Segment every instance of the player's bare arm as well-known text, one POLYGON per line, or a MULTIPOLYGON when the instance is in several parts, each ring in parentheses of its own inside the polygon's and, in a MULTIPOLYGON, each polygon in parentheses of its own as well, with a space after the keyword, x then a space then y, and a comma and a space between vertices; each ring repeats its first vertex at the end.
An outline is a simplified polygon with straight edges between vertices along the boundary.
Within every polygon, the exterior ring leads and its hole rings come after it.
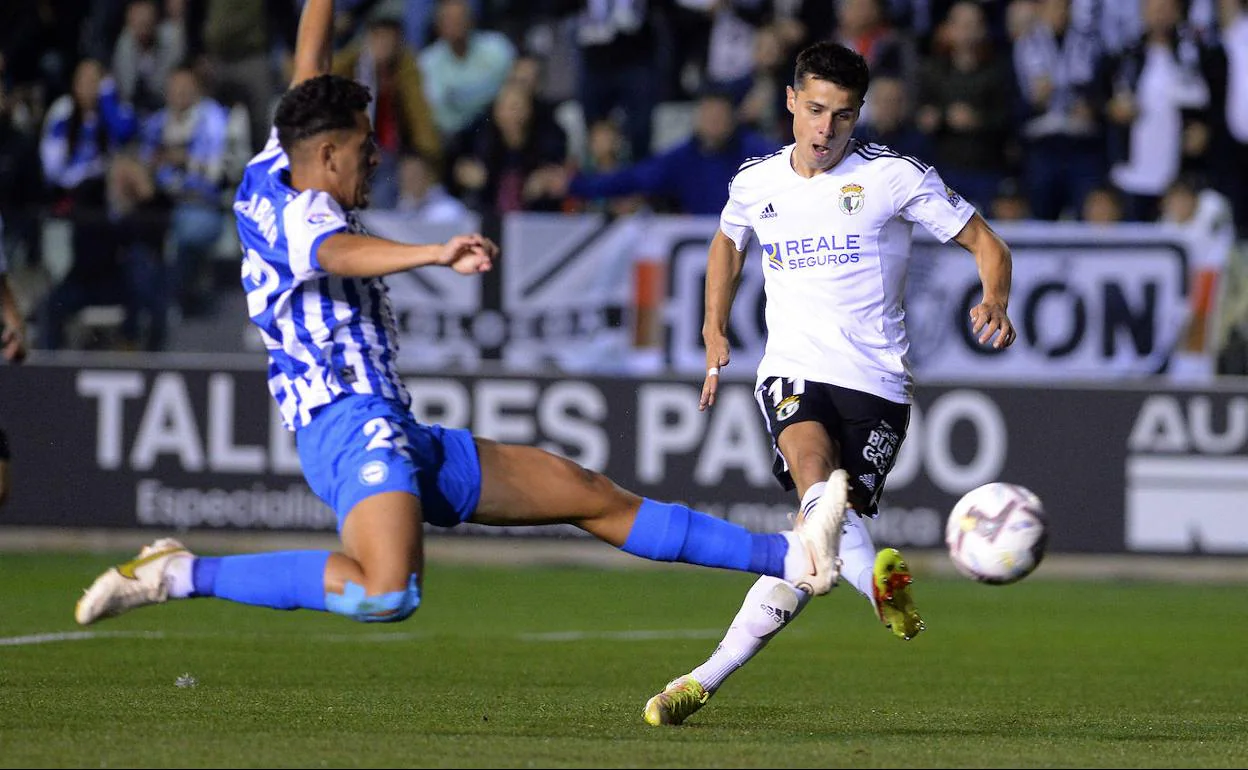
POLYGON ((332 30, 334 14, 334 0, 307 0, 302 11, 297 32, 291 87, 296 86, 304 81, 331 72, 332 54, 332 30))
POLYGON ((973 333, 978 335, 979 344, 987 344, 991 341, 993 348, 1004 349, 1016 340, 1016 332, 1007 314, 1012 275, 1012 260, 1009 248, 980 215, 976 212, 955 238, 957 243, 975 256, 983 289, 983 296, 979 304, 970 310, 970 314, 973 324, 973 333))
POLYGON ((700 409, 704 410, 713 405, 719 381, 719 370, 729 364, 730 352, 727 331, 729 315, 740 281, 746 253, 737 249, 735 243, 718 229, 709 247, 705 289, 705 311, 703 333, 707 359, 707 372, 700 400, 700 409))
POLYGON ((337 233, 327 238, 318 248, 317 259, 322 269, 332 274, 347 277, 379 277, 427 266, 447 266, 459 273, 467 275, 489 272, 498 253, 498 246, 489 239, 478 234, 456 236, 441 244, 415 245, 401 243, 371 236, 346 233, 337 233))

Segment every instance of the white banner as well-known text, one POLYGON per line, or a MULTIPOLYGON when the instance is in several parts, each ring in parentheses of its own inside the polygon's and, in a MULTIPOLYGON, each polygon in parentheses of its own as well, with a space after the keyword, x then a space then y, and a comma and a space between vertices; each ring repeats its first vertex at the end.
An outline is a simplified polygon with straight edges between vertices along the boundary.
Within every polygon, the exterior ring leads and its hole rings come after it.
POLYGON ((907 328, 911 341, 911 362, 918 377, 935 379, 988 378, 995 380, 1102 379, 1162 373, 1182 334, 1188 311, 1189 275, 1187 240, 1152 226, 1103 228, 1079 225, 1031 225, 999 228, 1013 254, 1013 278, 1009 313, 1019 335, 1015 345, 1003 352, 979 345, 969 327, 969 311, 981 298, 982 290, 974 258, 955 244, 941 246, 927 236, 917 238, 907 293, 907 328))
POLYGON ((505 218, 502 243, 502 303, 507 325, 507 343, 502 352, 505 368, 514 371, 543 371, 552 367, 572 373, 625 373, 633 371, 634 337, 632 318, 635 292, 634 257, 642 218, 619 219, 609 223, 603 215, 515 214, 505 218))
MULTIPOLYGON (((1183 334, 1189 313, 1191 254, 1210 251, 1208 241, 1191 232, 1148 225, 1098 227, 1079 224, 1024 223, 995 228, 1012 249, 1013 269, 1010 314, 1020 337, 1006 352, 979 346, 970 331, 969 312, 982 294, 975 258, 955 244, 942 245, 916 227, 906 302, 911 366, 919 379, 1015 381, 1105 379, 1153 375, 1165 370, 1183 334)), ((684 234, 662 229, 648 231, 650 250, 669 254, 668 359, 675 371, 699 376, 706 365, 701 340, 706 247, 716 224, 686 221, 684 234), (670 238, 666 250, 654 243, 661 235, 670 238)), ((752 378, 765 344, 763 278, 753 243, 728 325, 733 345, 732 365, 725 376, 752 378)))
MULTIPOLYGON (((514 214, 504 219, 498 300, 484 301, 481 280, 466 279, 450 271, 415 271, 388 279, 400 326, 404 360, 418 368, 455 366, 473 372, 488 355, 498 355, 508 371, 643 374, 669 372, 701 378, 705 363, 701 336, 706 252, 719 223, 715 217, 641 216, 611 220, 600 215, 514 214)), ((1194 277, 1221 266, 1225 245, 1196 230, 1150 225, 1091 226, 1078 223, 1014 223, 996 227, 1012 249, 1014 269, 1010 313, 1019 337, 1006 352, 978 346, 970 331, 969 312, 982 292, 974 258, 955 244, 942 245, 916 226, 907 295, 907 324, 912 368, 918 378, 951 381, 1047 381, 1141 377, 1171 371, 1191 316, 1194 277)), ((730 321, 733 359, 725 377, 752 380, 765 343, 763 278, 756 244, 752 242, 730 321)), ((390 212, 371 213, 365 223, 379 235, 409 242, 428 242, 475 229, 478 222, 427 225, 390 212)), ((1212 352, 1197 350, 1195 355, 1211 364, 1212 352)))

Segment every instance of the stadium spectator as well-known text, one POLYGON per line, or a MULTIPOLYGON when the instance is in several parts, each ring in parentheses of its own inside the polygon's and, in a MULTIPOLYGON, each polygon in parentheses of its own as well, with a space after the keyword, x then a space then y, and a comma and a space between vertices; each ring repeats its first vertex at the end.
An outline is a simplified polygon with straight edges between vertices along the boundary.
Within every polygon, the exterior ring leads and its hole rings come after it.
POLYGON ((505 81, 506 85, 516 85, 529 95, 533 108, 534 118, 540 126, 547 126, 556 123, 556 106, 546 95, 544 85, 547 73, 547 64, 543 57, 533 54, 521 54, 515 58, 505 81))
POLYGON ((127 145, 139 126, 131 108, 119 101, 116 86, 98 61, 84 58, 75 69, 72 92, 57 99, 47 112, 39 148, 44 179, 51 192, 53 215, 68 218, 72 228, 71 267, 60 284, 44 299, 40 313, 40 337, 43 348, 62 348, 65 322, 77 311, 90 304, 117 302, 121 293, 112 289, 122 273, 116 260, 118 229, 109 209, 109 170, 115 154, 127 145))
POLYGON ((657 4, 646 0, 551 0, 550 5, 556 12, 575 13, 575 32, 580 61, 578 96, 587 125, 612 115, 617 109, 623 111, 623 128, 630 142, 633 158, 644 158, 651 152, 652 112, 663 94, 654 84, 663 82, 660 60, 664 45, 654 18, 657 4))
POLYGON ((721 210, 726 199, 729 182, 746 159, 771 154, 779 147, 756 132, 737 126, 734 102, 729 94, 709 90, 698 99, 693 135, 689 139, 662 153, 646 157, 632 165, 611 173, 589 174, 577 173, 566 182, 566 192, 575 198, 590 199, 639 194, 647 195, 655 208, 671 208, 677 213, 700 215, 715 214, 721 210))
POLYGON ((419 62, 425 81, 425 91, 433 111, 435 120, 444 137, 449 138, 464 130, 486 112, 506 80, 516 54, 515 46, 501 33, 476 29, 471 5, 465 0, 440 0, 436 13, 437 39, 420 53, 419 62))
POLYGON ((991 203, 990 216, 991 221, 1021 221, 1031 219, 1031 214, 1027 197, 1022 191, 1021 186, 1017 179, 1012 177, 1007 177, 1000 185, 991 203))
POLYGON ((204 271, 211 249, 220 236, 225 216, 222 205, 228 114, 223 105, 203 95, 196 71, 186 65, 173 70, 168 77, 167 106, 149 118, 144 124, 141 159, 153 175, 157 190, 170 210, 174 255, 171 286, 173 298, 178 304, 184 317, 200 316, 208 309, 209 293, 203 286, 204 271))
MULTIPOLYGON (((586 175, 597 176, 615 173, 630 165, 630 147, 616 121, 604 119, 590 125, 586 145, 578 166, 579 172, 586 175)), ((637 212, 646 206, 646 197, 639 193, 634 195, 607 196, 580 201, 571 198, 568 208, 572 210, 604 211, 616 216, 621 216, 637 212)))
POLYGON ((449 194, 439 182, 434 167, 418 153, 406 152, 401 157, 399 165, 399 194, 396 209, 424 222, 439 223, 465 222, 471 215, 470 210, 460 201, 449 194))
POLYGON ((907 86, 896 78, 888 75, 872 79, 867 98, 870 117, 859 122, 856 135, 864 142, 882 144, 899 153, 915 157, 925 162, 931 161, 934 155, 934 144, 929 134, 920 131, 914 121, 907 86))
POLYGON ((1207 63, 1205 48, 1181 24, 1183 18, 1180 0, 1143 0, 1144 35, 1119 55, 1110 57, 1099 79, 1110 127, 1111 164, 1109 179, 1123 193, 1125 214, 1127 221, 1152 221, 1156 219, 1160 197, 1184 168, 1184 161, 1207 150, 1208 136, 1207 113, 1211 92, 1201 67, 1207 63))
POLYGON ((1114 187, 1107 185, 1103 185, 1092 188, 1085 196, 1080 211, 1079 218, 1088 223, 1098 225, 1117 224, 1123 221, 1124 213, 1121 195, 1114 187))
POLYGON ((158 18, 159 10, 155 0, 130 0, 125 11, 125 24, 118 37, 112 54, 111 67, 122 100, 130 104, 140 116, 147 116, 165 105, 165 86, 170 74, 186 55, 185 31, 181 17, 169 16, 162 20, 158 18))
POLYGON ((41 214, 39 207, 43 202, 41 173, 38 146, 38 134, 30 125, 32 118, 25 107, 12 98, 5 83, 3 63, 0 63, 0 220, 7 222, 7 244, 19 246, 20 252, 13 252, 13 260, 21 253, 27 266, 35 266, 41 263, 40 246, 41 214))
POLYGON ((758 30, 754 38, 754 66, 748 90, 738 104, 737 115, 741 124, 757 131, 765 137, 780 144, 792 141, 791 125, 786 108, 786 88, 790 83, 792 72, 792 64, 783 35, 778 25, 769 25, 758 30))
POLYGON ((90 214, 90 248, 84 248, 76 230, 69 271, 44 299, 39 313, 41 346, 51 350, 64 348, 67 323, 82 309, 92 306, 121 306, 123 314, 119 340, 101 343, 124 350, 162 351, 167 344, 168 318, 168 297, 164 250, 168 219, 150 172, 135 155, 125 153, 114 156, 106 173, 106 209, 90 214))
POLYGON ((372 193, 373 204, 381 208, 394 208, 398 199, 398 167, 401 154, 408 151, 417 152, 437 169, 441 170, 443 144, 433 110, 425 95, 424 77, 414 53, 403 41, 400 17, 380 13, 372 17, 362 40, 335 56, 334 73, 352 78, 368 87, 375 97, 370 109, 379 150, 380 163, 372 193))
POLYGON ((295 27, 296 6, 290 2, 257 2, 253 0, 187 0, 186 25, 190 55, 196 58, 205 90, 224 104, 233 105, 237 103, 245 105, 250 123, 250 136, 253 152, 258 151, 268 139, 272 102, 278 92, 271 55, 273 50, 286 44, 295 27))
POLYGON ((531 94, 522 85, 505 85, 495 98, 490 114, 480 119, 457 137, 452 162, 452 193, 477 211, 502 213, 526 210, 559 211, 562 204, 562 191, 553 183, 568 155, 566 134, 557 124, 537 122, 531 94))
POLYGON ((1241 235, 1248 236, 1248 175, 1243 170, 1248 167, 1248 0, 1220 0, 1221 20, 1221 43, 1217 58, 1211 109, 1214 135, 1211 142, 1210 156, 1224 160, 1211 165, 1211 177, 1216 187, 1230 199, 1237 228, 1241 235))
POLYGON ((771 3, 760 0, 722 0, 710 3, 694 0, 710 14, 710 25, 701 88, 711 88, 728 93, 738 102, 744 97, 751 87, 756 66, 756 43, 759 32, 771 19, 771 3))
POLYGON ((1096 75, 1101 56, 1099 42, 1091 35, 1070 24, 1070 0, 1038 0, 1040 12, 1028 31, 1014 43, 1014 64, 1021 101, 1024 175, 1032 213, 1037 219, 1056 220, 1066 214, 1077 217, 1083 210, 1084 197, 1104 181, 1106 164, 1104 132, 1101 117, 1103 107, 1096 94, 1096 75))
POLYGON ((934 150, 930 161, 938 165, 945 181, 979 209, 988 210, 997 188, 1004 177, 1011 89, 1008 72, 996 56, 987 32, 983 10, 977 3, 965 0, 954 4, 941 26, 932 56, 925 62, 921 72, 916 120, 919 129, 932 138, 934 150))
POLYGON ((132 109, 120 101, 115 84, 98 61, 87 59, 80 62, 75 69, 72 93, 61 96, 51 106, 46 116, 40 147, 43 175, 53 192, 58 212, 102 206, 104 198, 105 175, 111 153, 126 145, 137 131, 138 123, 132 109))
POLYGON ((886 75, 898 78, 904 83, 915 83, 918 72, 918 57, 915 42, 892 26, 883 0, 838 0, 835 4, 836 14, 835 40, 856 51, 865 58, 874 75, 886 75))

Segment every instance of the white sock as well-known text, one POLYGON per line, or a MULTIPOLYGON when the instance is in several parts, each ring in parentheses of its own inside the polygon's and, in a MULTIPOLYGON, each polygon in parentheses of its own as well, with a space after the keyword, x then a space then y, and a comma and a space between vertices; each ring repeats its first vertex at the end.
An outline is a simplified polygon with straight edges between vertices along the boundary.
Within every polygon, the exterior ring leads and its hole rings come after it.
POLYGON ((189 597, 194 591, 193 579, 193 567, 195 556, 188 555, 171 557, 164 576, 169 586, 169 597, 177 599, 189 597))
POLYGON ((784 558, 784 580, 794 584, 810 572, 812 563, 810 554, 805 545, 795 532, 791 530, 781 533, 788 542, 789 546, 784 558))
POLYGON ((801 501, 800 510, 803 513, 808 513, 814 506, 822 496, 827 486, 827 482, 819 482, 810 486, 801 501))
MULTIPOLYGON (((809 554, 804 545, 793 531, 782 533, 788 538, 790 547, 785 559, 785 579, 792 583, 809 572, 810 566, 809 554)), ((798 515, 801 516, 814 508, 827 486, 827 482, 819 482, 810 486, 801 501, 798 515)))
POLYGON ((871 536, 861 516, 850 509, 847 513, 842 532, 839 554, 841 562, 841 580, 847 580, 874 605, 873 581, 876 552, 871 536))
POLYGON ((733 673, 760 651, 775 634, 795 618, 812 597, 787 582, 774 577, 761 576, 749 590, 738 613, 715 651, 705 662, 689 674, 709 692, 714 692, 733 673))

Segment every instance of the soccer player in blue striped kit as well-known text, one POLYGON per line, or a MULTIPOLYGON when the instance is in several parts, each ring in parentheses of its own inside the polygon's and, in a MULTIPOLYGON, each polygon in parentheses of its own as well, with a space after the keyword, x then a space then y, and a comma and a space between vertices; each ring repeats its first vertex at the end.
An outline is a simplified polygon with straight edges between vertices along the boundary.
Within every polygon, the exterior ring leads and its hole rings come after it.
POLYGON ((652 560, 684 562, 778 577, 811 594, 827 593, 837 581, 836 542, 842 520, 820 513, 798 517, 794 531, 761 535, 680 505, 644 499, 569 460, 533 447, 500 444, 457 430, 417 423, 409 410, 410 397, 397 373, 396 331, 382 276, 412 269, 448 268, 469 276, 490 270, 498 248, 479 234, 457 236, 440 245, 407 245, 364 235, 352 211, 367 205, 369 180, 378 160, 368 114, 369 92, 363 85, 329 74, 333 0, 307 0, 297 33, 294 82, 277 107, 273 137, 247 168, 235 200, 235 213, 244 254, 242 271, 249 312, 268 349, 270 387, 287 427, 294 431, 304 474, 313 490, 336 511, 342 546, 338 551, 296 551, 210 557, 197 556, 175 539, 157 539, 133 560, 103 572, 77 603, 75 618, 82 625, 171 598, 212 597, 269 608, 329 611, 359 621, 394 622, 408 618, 422 602, 423 522, 450 528, 465 520, 488 525, 537 525, 568 522, 629 553, 652 560))

